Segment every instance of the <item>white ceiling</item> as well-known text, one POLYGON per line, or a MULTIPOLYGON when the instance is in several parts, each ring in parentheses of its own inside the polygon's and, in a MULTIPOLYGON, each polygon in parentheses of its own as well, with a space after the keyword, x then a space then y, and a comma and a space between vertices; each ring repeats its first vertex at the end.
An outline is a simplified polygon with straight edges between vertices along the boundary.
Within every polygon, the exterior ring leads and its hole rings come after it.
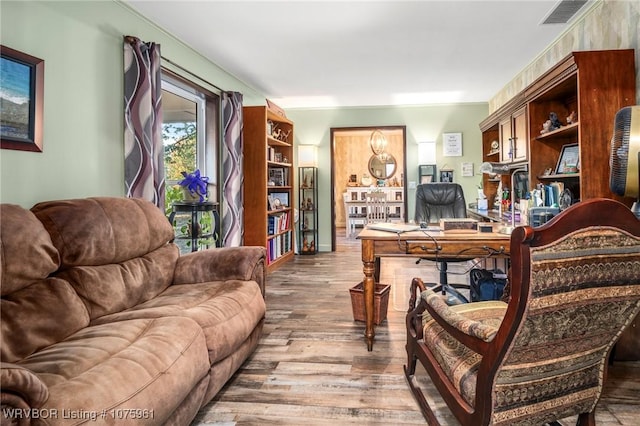
POLYGON ((124 0, 136 10, 231 74, 284 108, 311 107, 401 105, 486 102, 549 46, 571 24, 540 25, 557 4, 559 0, 447 1, 426 0, 402 1, 295 1, 234 1, 124 0))

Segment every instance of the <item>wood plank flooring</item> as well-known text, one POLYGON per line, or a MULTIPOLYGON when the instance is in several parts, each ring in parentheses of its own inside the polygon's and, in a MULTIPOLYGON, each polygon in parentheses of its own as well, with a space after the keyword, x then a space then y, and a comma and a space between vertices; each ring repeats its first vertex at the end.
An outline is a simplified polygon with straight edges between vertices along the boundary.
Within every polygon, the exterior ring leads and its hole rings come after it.
MULTIPOLYGON (((267 313, 263 336, 257 350, 214 399, 200 411, 193 425, 389 425, 422 425, 426 423, 407 385, 403 372, 406 356, 404 348, 406 336, 404 321, 410 278, 420 276, 426 280, 437 281, 437 272, 432 263, 415 264, 412 259, 382 259, 381 282, 392 285, 387 319, 377 328, 373 352, 367 352, 364 336, 364 322, 354 322, 349 289, 362 280, 362 268, 359 241, 340 238, 337 252, 298 257, 269 274, 266 293, 267 313)), ((640 425, 640 362, 619 362, 610 367, 608 381, 596 415, 598 425, 640 425)), ((419 383, 443 425, 458 425, 430 382, 422 367, 418 367, 419 383)), ((450 281, 469 279, 462 274, 469 265, 451 265, 450 281)), ((575 424, 575 419, 566 419, 562 425, 575 424)))

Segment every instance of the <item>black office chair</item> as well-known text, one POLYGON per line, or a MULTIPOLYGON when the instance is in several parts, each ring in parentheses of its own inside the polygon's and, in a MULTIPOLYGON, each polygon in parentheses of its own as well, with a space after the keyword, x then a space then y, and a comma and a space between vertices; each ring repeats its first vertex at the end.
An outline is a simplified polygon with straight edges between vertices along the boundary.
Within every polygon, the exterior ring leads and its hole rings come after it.
MULTIPOLYGON (((418 185, 416 193, 415 222, 421 224, 438 224, 442 218, 467 218, 467 212, 466 204, 462 187, 456 183, 427 183, 418 185)), ((432 289, 434 291, 441 291, 443 295, 449 294, 462 302, 466 303, 470 301, 455 288, 469 289, 469 286, 464 284, 449 284, 447 276, 447 266, 448 262, 457 262, 466 261, 455 258, 438 258, 437 262, 440 275, 440 281, 438 286, 432 289)))

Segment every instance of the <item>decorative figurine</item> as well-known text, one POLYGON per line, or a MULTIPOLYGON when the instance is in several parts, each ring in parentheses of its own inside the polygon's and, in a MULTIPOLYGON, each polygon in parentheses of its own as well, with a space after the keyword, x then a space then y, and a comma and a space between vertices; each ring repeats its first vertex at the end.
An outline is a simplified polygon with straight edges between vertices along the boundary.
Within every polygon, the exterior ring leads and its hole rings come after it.
POLYGON ((567 124, 572 124, 577 122, 577 113, 574 111, 572 111, 570 115, 566 118, 567 124))
POLYGON ((550 130, 551 124, 551 120, 547 120, 542 126, 542 131, 541 129, 540 134, 544 134, 549 132, 550 130))
POLYGON ((556 113, 555 112, 551 112, 549 116, 549 120, 551 121, 551 125, 550 126, 549 131, 552 131, 558 129, 563 126, 561 122, 560 122, 556 113))

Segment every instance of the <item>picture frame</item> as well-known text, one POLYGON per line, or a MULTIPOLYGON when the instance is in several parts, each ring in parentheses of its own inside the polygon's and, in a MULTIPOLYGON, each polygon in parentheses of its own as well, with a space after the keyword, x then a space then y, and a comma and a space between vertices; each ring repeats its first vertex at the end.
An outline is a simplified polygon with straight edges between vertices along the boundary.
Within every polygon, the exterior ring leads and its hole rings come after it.
POLYGON ((568 144, 563 146, 555 169, 555 174, 561 174, 576 173, 579 169, 579 148, 578 144, 568 144))
POLYGON ((0 81, 3 88, 0 111, 0 148, 5 149, 39 152, 43 151, 43 115, 44 75, 44 60, 5 46, 0 44, 0 81))
POLYGON ((289 207, 289 193, 287 192, 272 192, 270 195, 274 201, 275 203, 275 200, 279 200, 279 208, 284 208, 289 207))
POLYGON ((419 183, 422 184, 434 182, 436 181, 436 172, 437 168, 435 164, 429 164, 427 165, 419 165, 419 183))
POLYGON ((453 170, 441 170, 440 173, 440 182, 447 183, 452 183, 453 181, 453 170))
POLYGON ((443 133, 443 156, 462 156, 462 133, 443 133))
POLYGON ((461 176, 466 177, 470 177, 474 176, 474 163, 472 162, 465 162, 461 163, 461 176))
POLYGON ((284 168, 269 168, 269 182, 273 182, 273 186, 284 186, 286 185, 284 168))

